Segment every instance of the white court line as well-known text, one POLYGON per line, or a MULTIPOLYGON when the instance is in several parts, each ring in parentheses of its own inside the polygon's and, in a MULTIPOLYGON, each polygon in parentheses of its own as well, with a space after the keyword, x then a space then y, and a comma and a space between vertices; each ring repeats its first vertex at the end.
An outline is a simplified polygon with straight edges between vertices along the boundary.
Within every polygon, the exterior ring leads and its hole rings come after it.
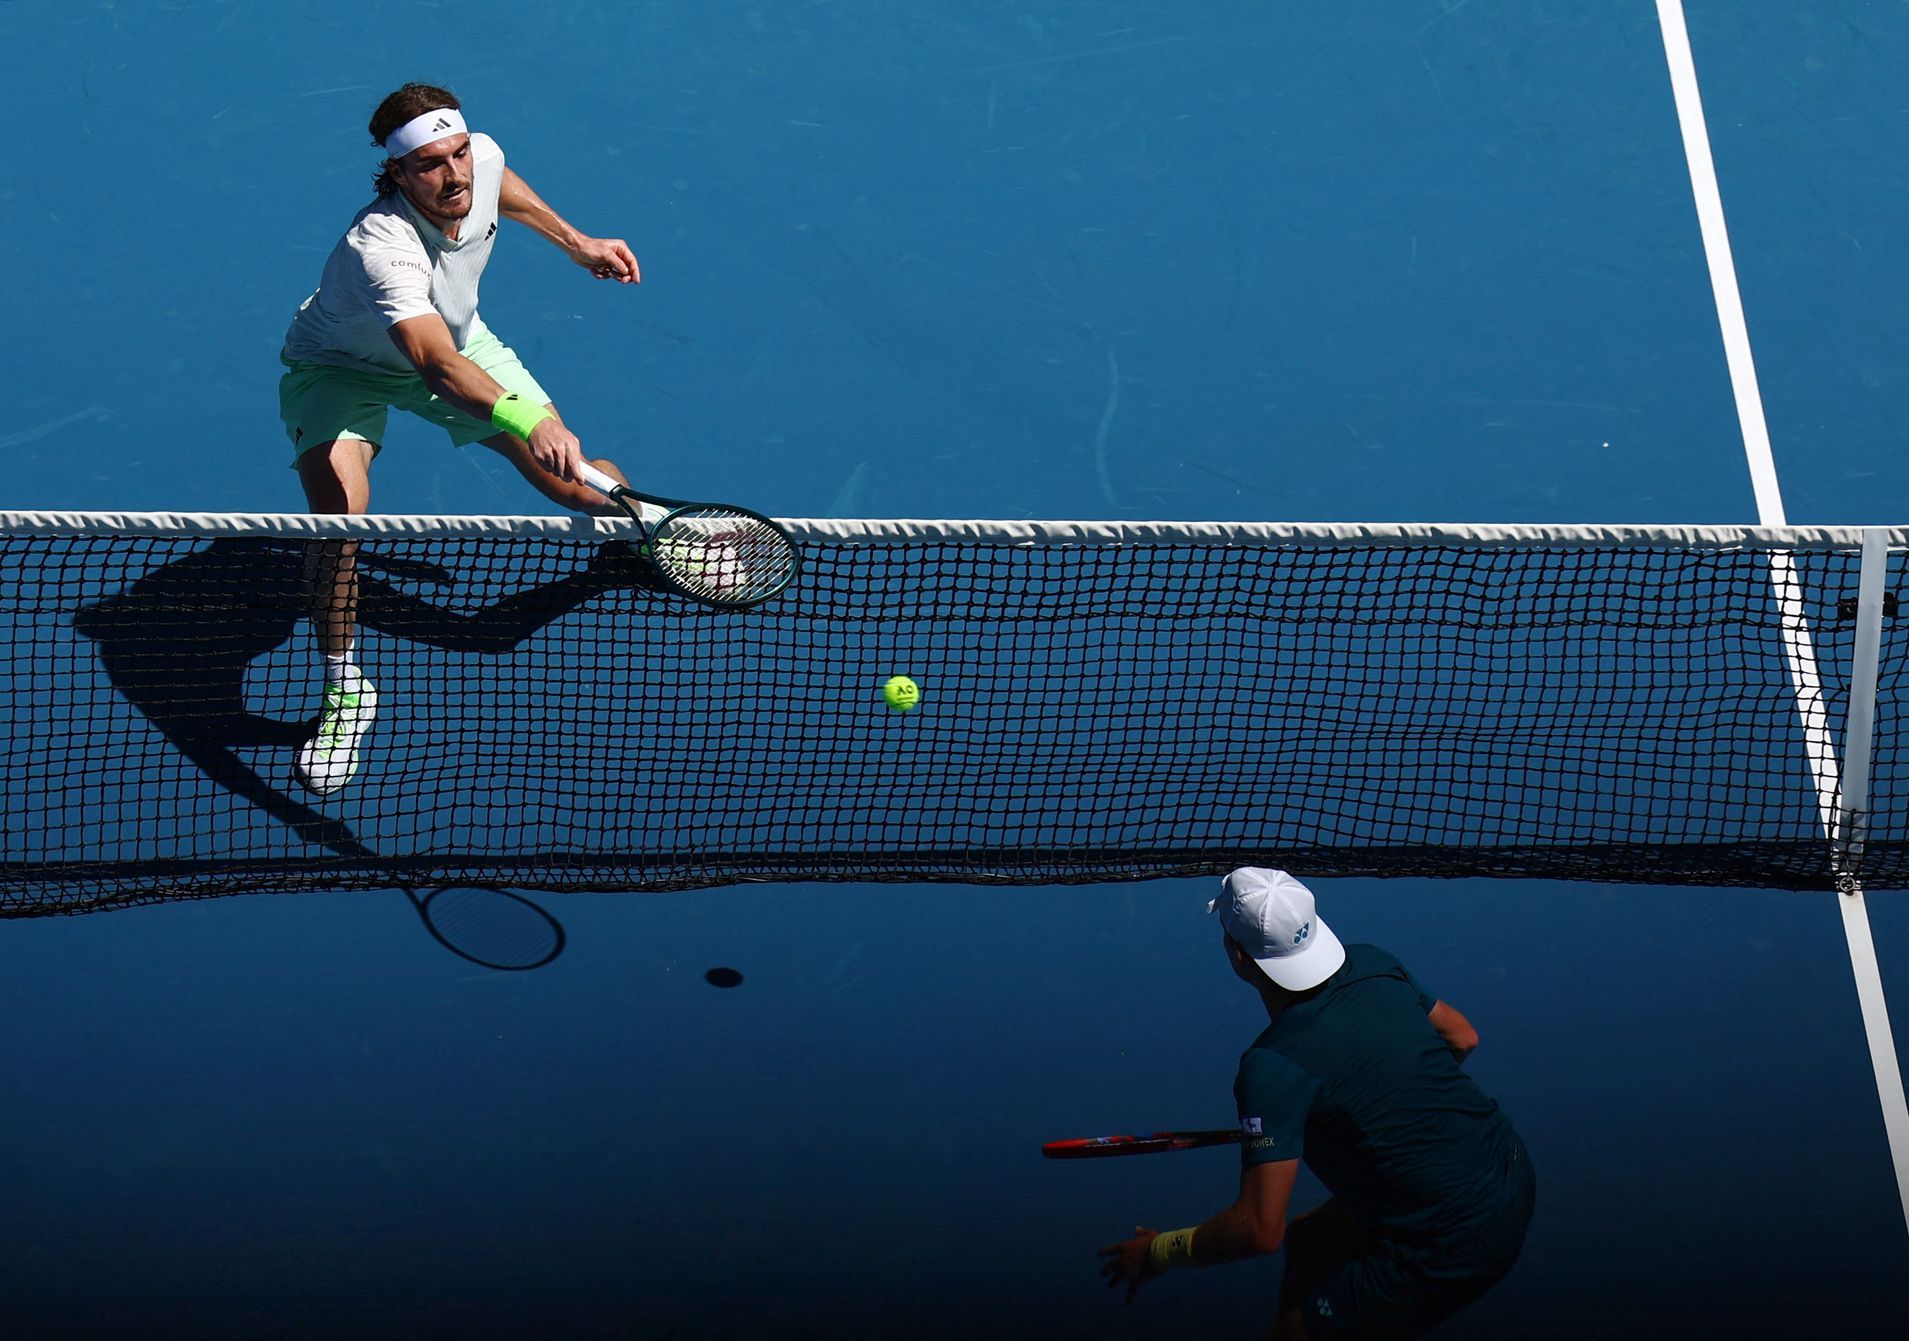
POLYGON ((1767 525, 1783 525, 1785 518, 1733 260, 1681 0, 1658 0, 1657 5, 1681 132, 1731 380, 1760 520, 1767 525))
MULTIPOLYGON (((1739 289, 1681 0, 1657 0, 1657 9, 1699 223, 1759 518, 1763 525, 1784 525, 1785 517, 1739 289)), ((1851 879, 1838 898, 1905 1222, 1909 1226, 1909 1113, 1862 887, 1851 879)), ((1817 664, 1791 557, 1785 554, 1772 562, 1772 583, 1783 617, 1786 649, 1826 835, 1834 842, 1842 784, 1822 700, 1817 664)))

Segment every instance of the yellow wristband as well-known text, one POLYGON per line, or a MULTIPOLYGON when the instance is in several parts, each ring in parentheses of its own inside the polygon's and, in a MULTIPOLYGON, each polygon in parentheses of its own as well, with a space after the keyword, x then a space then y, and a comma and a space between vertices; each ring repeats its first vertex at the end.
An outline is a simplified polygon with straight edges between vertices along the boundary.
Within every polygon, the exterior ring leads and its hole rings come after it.
POLYGON ((1159 1233, 1150 1245, 1150 1261, 1155 1270, 1163 1271, 1202 1266, 1193 1253, 1193 1241, 1198 1227, 1188 1227, 1159 1233))
POLYGON ((527 441, 532 431, 538 424, 553 416, 547 408, 525 400, 516 393, 507 393, 495 403, 491 416, 493 425, 527 441))

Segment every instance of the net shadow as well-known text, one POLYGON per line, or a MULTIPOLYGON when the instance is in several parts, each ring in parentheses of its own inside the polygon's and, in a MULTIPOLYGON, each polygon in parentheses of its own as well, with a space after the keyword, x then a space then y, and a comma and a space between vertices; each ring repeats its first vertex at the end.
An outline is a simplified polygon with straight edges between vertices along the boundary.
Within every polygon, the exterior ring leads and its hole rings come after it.
MULTIPOLYGON (((246 676, 253 663, 287 644, 311 611, 305 578, 306 543, 265 538, 222 537, 133 581, 122 590, 79 609, 73 627, 91 641, 109 682, 165 739, 209 780, 291 829, 301 840, 359 863, 379 860, 343 820, 325 813, 270 782, 238 753, 255 748, 294 750, 315 730, 316 718, 280 719, 253 711, 246 703, 246 676)), ((651 585, 643 563, 617 542, 600 546, 587 564, 571 574, 510 594, 470 614, 438 605, 397 586, 380 573, 433 584, 449 583, 450 575, 434 564, 367 553, 359 554, 360 623, 386 635, 452 652, 478 655, 506 653, 577 606, 608 590, 651 585)))

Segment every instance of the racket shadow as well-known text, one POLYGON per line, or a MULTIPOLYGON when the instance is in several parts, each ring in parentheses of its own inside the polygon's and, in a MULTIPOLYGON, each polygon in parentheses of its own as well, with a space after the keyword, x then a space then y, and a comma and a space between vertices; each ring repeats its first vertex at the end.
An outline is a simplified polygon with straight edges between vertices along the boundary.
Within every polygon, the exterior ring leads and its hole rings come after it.
POLYGON ((485 968, 501 971, 528 971, 544 967, 561 955, 567 944, 567 933, 557 918, 525 895, 493 886, 465 885, 429 889, 421 895, 411 886, 402 889, 433 939, 454 955, 485 968))

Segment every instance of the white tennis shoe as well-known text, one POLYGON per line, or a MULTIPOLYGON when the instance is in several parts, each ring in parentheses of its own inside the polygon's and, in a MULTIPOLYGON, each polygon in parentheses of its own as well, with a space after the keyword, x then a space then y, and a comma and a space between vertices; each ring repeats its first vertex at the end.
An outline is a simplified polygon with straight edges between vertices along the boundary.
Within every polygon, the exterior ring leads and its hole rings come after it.
POLYGON ((359 676, 354 687, 328 683, 324 690, 324 704, 315 735, 299 748, 294 764, 294 776, 302 786, 321 797, 341 790, 356 772, 359 764, 359 746, 375 720, 377 693, 371 682, 359 676))

